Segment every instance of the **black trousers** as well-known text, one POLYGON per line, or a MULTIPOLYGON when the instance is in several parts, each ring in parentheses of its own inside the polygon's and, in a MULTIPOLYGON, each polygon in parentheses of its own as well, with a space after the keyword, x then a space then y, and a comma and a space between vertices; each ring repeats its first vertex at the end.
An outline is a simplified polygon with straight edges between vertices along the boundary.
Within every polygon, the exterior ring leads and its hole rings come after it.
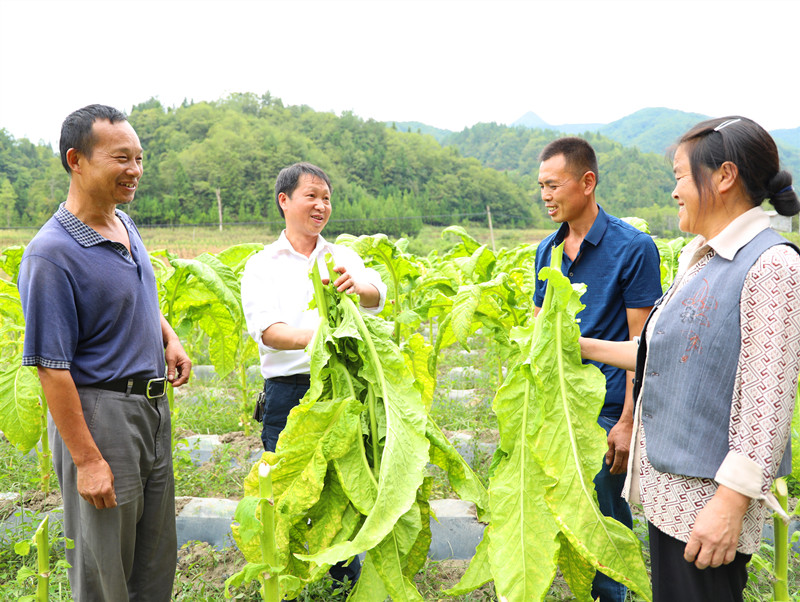
POLYGON ((648 522, 653 592, 653 602, 742 602, 744 589, 747 582, 747 565, 752 555, 737 553, 732 563, 715 568, 698 569, 693 563, 689 563, 683 558, 685 543, 661 532, 657 527, 648 522))
MULTIPOLYGON (((262 442, 266 451, 274 452, 280 432, 285 428, 287 417, 292 408, 299 404, 309 387, 306 383, 309 375, 299 375, 295 377, 280 377, 280 379, 266 379, 264 388, 266 399, 262 430, 262 442)), ((356 555, 346 567, 343 562, 333 565, 329 571, 331 578, 338 582, 343 582, 346 576, 352 585, 359 578, 361 570, 360 558, 356 555)))

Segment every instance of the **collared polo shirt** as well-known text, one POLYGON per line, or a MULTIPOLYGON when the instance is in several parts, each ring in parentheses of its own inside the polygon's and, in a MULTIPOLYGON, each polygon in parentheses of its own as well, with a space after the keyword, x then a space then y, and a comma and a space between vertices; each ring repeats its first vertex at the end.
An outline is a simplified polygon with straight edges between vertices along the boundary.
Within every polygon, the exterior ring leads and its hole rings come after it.
POLYGON ((117 209, 116 214, 125 226, 129 236, 131 252, 122 244, 108 240, 76 218, 63 204, 26 247, 20 267, 18 283, 26 324, 23 352, 23 365, 69 370, 76 385, 82 386, 126 378, 146 379, 165 376, 165 361, 155 274, 143 243, 134 222, 123 212, 117 209))
MULTIPOLYGON (((626 309, 652 306, 661 294, 659 253, 651 237, 608 213, 598 206, 599 211, 594 223, 582 243, 577 257, 573 260, 564 253, 561 271, 572 283, 586 283, 587 291, 580 299, 587 307, 577 315, 581 334, 586 337, 615 341, 630 340, 626 309)), ((621 417, 626 389, 625 371, 605 364, 583 360, 598 366, 606 377, 607 385, 605 402, 600 415, 615 419, 621 417)), ((559 229, 541 242, 538 248, 535 263, 537 274, 542 267, 549 266, 552 249, 562 243, 568 232, 569 224, 563 223, 559 229)), ((535 306, 542 307, 546 283, 537 279, 534 297, 535 306)))

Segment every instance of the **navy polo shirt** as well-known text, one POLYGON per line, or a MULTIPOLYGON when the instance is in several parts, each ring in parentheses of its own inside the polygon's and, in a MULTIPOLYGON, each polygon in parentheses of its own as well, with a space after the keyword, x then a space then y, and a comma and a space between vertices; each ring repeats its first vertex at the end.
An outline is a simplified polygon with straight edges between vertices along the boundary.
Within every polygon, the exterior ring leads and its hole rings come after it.
POLYGON ((128 231, 131 253, 121 243, 111 242, 77 219, 62 205, 26 247, 20 267, 18 284, 26 325, 22 364, 69 370, 76 385, 89 385, 125 378, 147 379, 164 376, 165 364, 158 298, 154 271, 138 231, 130 218, 120 210, 116 212, 128 231))
MULTIPOLYGON (((651 237, 608 213, 598 206, 599 211, 594 223, 581 245, 578 255, 574 261, 564 254, 562 264, 562 272, 571 282, 587 284, 587 290, 580 300, 587 306, 577 316, 581 333, 585 337, 616 341, 629 340, 626 308, 651 307, 662 294, 660 278, 660 262, 658 250, 651 237)), ((626 383, 625 371, 603 364, 583 360, 598 366, 606 376, 607 384, 606 396, 601 416, 618 419, 623 409, 626 383)), ((550 263, 552 249, 562 243, 568 232, 569 224, 563 223, 559 230, 544 239, 538 247, 535 262, 536 272, 550 263)), ((534 299, 535 306, 542 307, 546 283, 537 278, 534 299)))

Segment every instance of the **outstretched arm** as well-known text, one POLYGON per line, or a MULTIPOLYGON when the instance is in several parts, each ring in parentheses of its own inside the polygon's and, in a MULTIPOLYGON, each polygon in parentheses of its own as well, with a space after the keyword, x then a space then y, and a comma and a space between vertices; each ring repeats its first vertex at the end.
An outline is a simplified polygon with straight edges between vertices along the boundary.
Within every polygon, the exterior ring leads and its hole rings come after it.
MULTIPOLYGON (((618 421, 610 431, 607 440, 608 446, 605 461, 610 467, 610 474, 622 474, 626 472, 633 427, 633 412, 634 402, 632 393, 634 373, 630 371, 626 371, 626 387, 624 403, 622 413, 618 421)), ((640 335, 651 309, 649 306, 643 308, 627 308, 626 310, 629 334, 631 338, 640 335)))
POLYGON ((629 371, 635 371, 636 357, 638 345, 635 341, 608 341, 583 337, 579 337, 579 342, 581 349, 581 354, 582 358, 596 361, 620 368, 629 371))

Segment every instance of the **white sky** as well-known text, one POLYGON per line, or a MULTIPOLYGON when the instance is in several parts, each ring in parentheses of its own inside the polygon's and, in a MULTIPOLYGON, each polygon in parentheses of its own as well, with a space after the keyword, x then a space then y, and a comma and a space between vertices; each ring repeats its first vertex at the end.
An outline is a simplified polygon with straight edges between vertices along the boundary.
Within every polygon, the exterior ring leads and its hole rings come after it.
POLYGON ((751 117, 768 129, 800 127, 800 50, 795 33, 800 22, 800 3, 796 0, 551 0, 547 1, 461 0, 271 0, 0 0, 0 125, 15 137, 57 144, 62 119, 73 110, 97 101, 126 111, 155 95, 167 107, 189 100, 218 100, 233 92, 270 92, 288 104, 306 104, 318 111, 351 111, 364 119, 416 121, 455 131, 482 122, 510 123, 532 110, 548 123, 607 123, 646 107, 660 106, 717 116, 736 113, 751 117))

